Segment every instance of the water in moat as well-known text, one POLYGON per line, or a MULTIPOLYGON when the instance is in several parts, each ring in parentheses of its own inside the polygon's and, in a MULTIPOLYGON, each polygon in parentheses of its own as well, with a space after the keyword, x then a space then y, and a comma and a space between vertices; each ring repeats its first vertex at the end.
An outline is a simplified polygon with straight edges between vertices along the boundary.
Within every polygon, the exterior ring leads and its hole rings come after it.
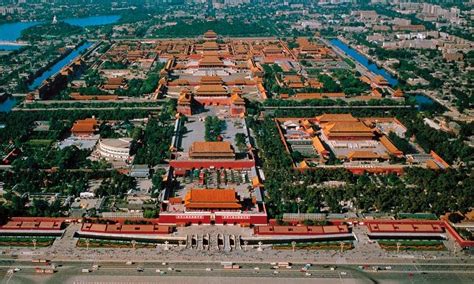
MULTIPOLYGON (((40 21, 31 21, 29 22, 19 22, 3 24, 0 25, 0 51, 11 51, 19 49, 24 45, 15 44, 15 41, 19 39, 23 30, 45 22, 40 21)), ((29 85, 29 89, 33 89, 37 87, 47 78, 55 74, 75 58, 83 51, 90 47, 93 43, 85 43, 58 62, 38 77, 29 85)), ((102 16, 95 16, 80 18, 68 18, 63 20, 65 22, 69 24, 84 27, 96 26, 112 24, 118 22, 121 16, 117 15, 104 15, 102 16)), ((16 100, 14 98, 10 98, 0 104, 0 112, 10 111, 15 104, 16 100)), ((61 21, 62 19, 57 19, 61 21)))
POLYGON ((375 74, 380 75, 386 79, 392 87, 398 85, 398 80, 387 72, 384 68, 380 68, 375 64, 370 62, 368 58, 361 54, 357 51, 338 39, 333 39, 329 42, 335 46, 342 50, 343 52, 375 74))
POLYGON ((43 81, 52 76, 58 72, 64 67, 67 65, 84 51, 89 48, 93 44, 90 42, 86 42, 74 50, 43 73, 32 82, 28 87, 31 91, 32 90, 40 86, 43 81))

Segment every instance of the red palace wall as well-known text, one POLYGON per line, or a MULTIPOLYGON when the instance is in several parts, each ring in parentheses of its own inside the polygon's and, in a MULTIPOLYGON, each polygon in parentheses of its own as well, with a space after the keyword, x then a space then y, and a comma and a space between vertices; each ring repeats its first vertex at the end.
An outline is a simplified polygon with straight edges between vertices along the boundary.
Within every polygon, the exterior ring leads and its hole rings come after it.
POLYGON ((218 224, 227 224, 231 225, 235 223, 236 224, 267 224, 268 220, 267 221, 267 216, 263 215, 243 215, 231 216, 226 215, 222 216, 216 216, 215 219, 215 223, 218 224))
POLYGON ((403 168, 348 168, 348 170, 352 173, 357 175, 361 175, 365 173, 370 173, 385 174, 394 173, 398 175, 402 175, 403 173, 403 168))
POLYGON ((235 107, 231 106, 230 112, 232 116, 237 116, 245 113, 246 110, 245 107, 235 107))
POLYGON ((230 106, 231 104, 230 98, 226 97, 218 97, 214 98, 210 97, 204 97, 194 96, 194 100, 198 102, 203 105, 213 105, 230 106))
POLYGON ((216 224, 224 225, 225 224, 231 225, 236 224, 267 224, 267 217, 264 213, 257 215, 253 215, 239 214, 235 215, 215 216, 213 221, 210 215, 200 215, 181 213, 173 213, 171 214, 161 213, 158 221, 162 224, 177 224, 181 223, 200 224, 211 224, 211 220, 216 224))
MULTIPOLYGON (((386 174, 393 173, 398 175, 402 175, 404 173, 404 169, 400 167, 396 167, 390 168, 391 167, 385 168, 387 167, 381 168, 376 167, 374 168, 358 168, 352 167, 354 168, 343 168, 345 169, 356 175, 361 175, 365 173, 380 174, 386 174)), ((294 167, 294 169, 302 172, 312 170, 317 170, 318 168, 319 167, 309 168, 294 167)), ((339 169, 337 168, 332 168, 335 169, 339 169)))
POLYGON ((181 214, 172 214, 160 213, 159 219, 159 223, 162 224, 174 224, 183 223, 200 224, 198 223, 205 224, 210 224, 211 220, 210 216, 208 215, 192 215, 183 213, 181 214))
POLYGON ((178 106, 177 108, 177 112, 178 112, 184 115, 190 115, 188 116, 192 115, 192 111, 191 107, 185 106, 178 106))
POLYGON ((170 162, 170 166, 177 169, 184 169, 188 170, 192 169, 209 168, 213 167, 218 169, 222 168, 227 169, 247 169, 251 168, 255 166, 255 160, 231 161, 207 160, 174 160, 170 162))
POLYGON ((474 248, 474 241, 467 240, 463 239, 455 229, 446 221, 444 221, 444 227, 446 230, 455 240, 462 248, 474 248))
POLYGON ((348 140, 352 141, 363 140, 371 140, 374 139, 370 136, 363 136, 359 137, 351 136, 336 136, 332 137, 330 134, 328 137, 329 140, 348 140))

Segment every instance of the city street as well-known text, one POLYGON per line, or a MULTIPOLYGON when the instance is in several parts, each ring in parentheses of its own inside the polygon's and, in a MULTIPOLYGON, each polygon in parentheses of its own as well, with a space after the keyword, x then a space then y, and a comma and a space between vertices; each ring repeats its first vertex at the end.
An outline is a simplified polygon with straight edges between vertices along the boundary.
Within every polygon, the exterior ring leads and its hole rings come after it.
POLYGON ((154 262, 135 262, 126 264, 125 262, 96 262, 92 261, 74 262, 55 262, 57 272, 51 275, 35 273, 35 267, 41 267, 41 265, 24 261, 0 261, 0 270, 5 274, 1 283, 129 283, 130 279, 152 283, 178 283, 187 283, 195 280, 202 281, 209 279, 215 283, 236 283, 241 279, 256 279, 251 281, 272 281, 272 283, 283 283, 285 278, 292 278, 293 283, 309 283, 316 280, 320 283, 386 283, 390 282, 429 283, 445 283, 449 281, 453 283, 471 283, 474 279, 474 263, 464 264, 455 264, 451 263, 441 264, 422 262, 417 262, 410 264, 395 264, 391 263, 375 265, 367 265, 363 263, 351 264, 341 264, 330 262, 324 265, 319 264, 308 266, 304 263, 290 263, 290 266, 277 268, 275 263, 261 261, 233 263, 241 268, 237 269, 225 269, 220 262, 175 262, 165 263, 158 260, 154 262), (6 271, 13 268, 20 268, 19 272, 7 273, 6 271), (221 282, 224 277, 231 279, 230 282, 221 282), (88 268, 91 272, 82 272, 88 268), (98 265, 95 269, 92 265, 98 265))

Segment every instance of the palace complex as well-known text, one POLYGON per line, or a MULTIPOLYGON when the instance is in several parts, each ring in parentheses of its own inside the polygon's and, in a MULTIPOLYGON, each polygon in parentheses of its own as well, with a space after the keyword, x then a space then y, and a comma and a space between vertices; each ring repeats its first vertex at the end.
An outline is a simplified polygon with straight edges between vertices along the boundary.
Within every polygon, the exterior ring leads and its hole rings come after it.
MULTIPOLYGON (((296 151, 302 154, 303 160, 294 161, 296 169, 307 169, 321 167, 331 167, 338 168, 337 163, 355 173, 368 172, 402 173, 404 165, 395 163, 397 158, 401 158, 406 155, 395 146, 388 136, 391 132, 400 137, 405 137, 406 129, 402 123, 394 118, 357 118, 349 114, 325 114, 311 118, 279 118, 275 120, 283 142, 289 154, 296 151)), ((435 169, 448 168, 448 164, 433 152, 428 155, 407 155, 408 161, 412 164, 435 169)))
POLYGON ((159 42, 157 47, 160 59, 167 62, 161 73, 162 78, 157 90, 159 94, 178 99, 178 112, 184 115, 191 115, 201 110, 206 106, 222 106, 229 108, 231 116, 240 116, 245 114, 245 103, 244 98, 255 100, 266 100, 266 92, 263 86, 263 69, 261 64, 268 64, 279 63, 288 65, 296 61, 294 56, 284 44, 278 40, 246 39, 218 40, 214 32, 209 31, 200 39, 195 41, 187 40, 178 40, 159 42))

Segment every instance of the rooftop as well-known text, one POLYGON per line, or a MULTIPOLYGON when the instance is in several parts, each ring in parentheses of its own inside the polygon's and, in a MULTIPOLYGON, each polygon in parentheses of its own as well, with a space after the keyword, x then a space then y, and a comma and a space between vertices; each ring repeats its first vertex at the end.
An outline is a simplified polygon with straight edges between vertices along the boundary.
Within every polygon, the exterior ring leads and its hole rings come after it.
POLYGON ((352 114, 324 114, 320 116, 315 117, 317 118, 315 119, 321 123, 342 121, 347 122, 357 122, 360 120, 352 116, 352 114))
POLYGON ((236 197, 236 191, 233 189, 190 189, 186 194, 184 201, 186 209, 239 209, 242 207, 239 203, 239 201, 236 197))
POLYGON ((200 153, 234 153, 234 150, 233 150, 230 142, 225 141, 215 142, 211 142, 197 141, 192 143, 192 145, 189 152, 200 153))

